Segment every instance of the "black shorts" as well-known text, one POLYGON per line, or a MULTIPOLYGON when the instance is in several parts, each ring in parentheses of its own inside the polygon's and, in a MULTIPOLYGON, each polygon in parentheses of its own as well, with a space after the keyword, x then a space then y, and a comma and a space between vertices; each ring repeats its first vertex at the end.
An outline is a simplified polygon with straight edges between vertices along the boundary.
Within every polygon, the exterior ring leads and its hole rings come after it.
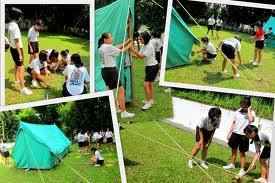
POLYGON ((98 158, 97 163, 97 164, 102 165, 103 165, 104 161, 105 160, 99 160, 98 158))
POLYGON ((158 63, 157 65, 151 66, 146 66, 145 71, 146 74, 145 79, 146 82, 154 82, 155 79, 158 73, 159 69, 158 63))
POLYGON ((39 46, 38 42, 30 42, 31 46, 33 50, 33 53, 30 52, 30 47, 28 43, 28 54, 40 53, 39 52, 39 46))
MULTIPOLYGON (((214 132, 214 129, 213 131, 209 131, 205 129, 201 129, 203 134, 203 142, 208 142, 206 141, 210 140, 211 137, 214 132)), ((202 139, 200 139, 199 129, 200 129, 197 125, 196 130, 196 142, 198 142, 202 139)))
POLYGON ((221 26, 216 26, 216 30, 218 31, 221 30, 221 26))
POLYGON ((264 40, 260 40, 262 41, 256 41, 255 44, 255 48, 259 49, 263 49, 264 47, 264 40))
POLYGON ((9 151, 5 151, 4 153, 3 151, 3 156, 6 158, 10 157, 10 155, 9 151))
POLYGON ((271 149, 271 147, 265 146, 263 149, 263 150, 260 156, 260 159, 270 159, 271 149))
POLYGON ((222 52, 226 55, 228 59, 235 59, 235 48, 230 45, 224 44, 222 46, 222 52))
POLYGON ((232 134, 229 140, 228 144, 231 149, 235 149, 235 150, 239 148, 239 151, 243 153, 247 152, 249 149, 249 140, 245 135, 235 134, 237 133, 232 133, 232 134))
POLYGON ((103 143, 103 137, 99 139, 98 138, 97 143, 103 143))
MULTIPOLYGON (((63 84, 63 88, 62 93, 63 97, 65 97, 72 96, 67 89, 66 82, 63 84)), ((85 85, 84 84, 84 88, 83 92, 79 95, 86 94, 87 94, 87 89, 85 85)))
MULTIPOLYGON (((106 85, 107 86, 108 86, 110 90, 116 89, 117 88, 118 76, 118 72, 116 68, 117 67, 110 67, 108 68, 102 68, 101 72, 102 76, 103 79, 106 85)), ((123 85, 121 83, 119 80, 119 87, 123 85)))
POLYGON ((85 141, 85 146, 89 146, 89 141, 85 141))
POLYGON ((85 147, 85 142, 79 142, 78 145, 79 143, 79 147, 85 147))
POLYGON ((112 137, 108 137, 110 138, 107 138, 107 143, 112 143, 113 142, 113 138, 112 137))
POLYGON ((9 44, 5 44, 5 53, 10 47, 10 45, 9 44))
POLYGON ((160 52, 155 52, 155 57, 158 62, 159 64, 161 60, 161 56, 160 52))
POLYGON ((216 58, 217 54, 212 54, 208 52, 207 53, 207 57, 208 59, 212 59, 216 58))
POLYGON ((208 25, 208 30, 214 30, 214 25, 208 25))
MULTIPOLYGON (((29 66, 27 69, 27 74, 28 72, 31 76, 31 73, 33 69, 32 70, 29 66)), ((44 68, 41 68, 40 71, 44 70, 44 68)))
MULTIPOLYGON (((10 52, 12 56, 13 60, 17 67, 18 66, 23 66, 24 65, 23 61, 20 61, 19 54, 17 50, 18 49, 15 49, 11 47, 10 48, 10 52)), ((24 57, 23 50, 21 47, 21 53, 24 61, 24 57)))

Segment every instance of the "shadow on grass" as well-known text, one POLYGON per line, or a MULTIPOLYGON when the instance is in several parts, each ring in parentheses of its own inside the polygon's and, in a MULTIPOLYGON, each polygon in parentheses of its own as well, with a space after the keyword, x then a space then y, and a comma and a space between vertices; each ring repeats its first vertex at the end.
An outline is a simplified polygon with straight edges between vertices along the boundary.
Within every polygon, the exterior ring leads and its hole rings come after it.
POLYGON ((222 169, 222 166, 224 166, 228 164, 229 163, 224 161, 224 160, 216 158, 210 157, 212 158, 207 158, 207 162, 211 163, 212 164, 220 165, 222 169))
POLYGON ((213 84, 222 82, 227 80, 231 80, 235 78, 232 76, 224 76, 219 72, 214 72, 204 71, 205 74, 207 74, 207 76, 203 78, 203 81, 209 84, 213 84))
POLYGON ((5 88, 7 88, 13 91, 18 92, 19 92, 19 89, 16 88, 14 84, 14 83, 13 79, 12 81, 9 79, 5 79, 5 88))
POLYGON ((124 158, 125 167, 126 166, 137 166, 141 164, 138 162, 136 162, 126 158, 124 158))

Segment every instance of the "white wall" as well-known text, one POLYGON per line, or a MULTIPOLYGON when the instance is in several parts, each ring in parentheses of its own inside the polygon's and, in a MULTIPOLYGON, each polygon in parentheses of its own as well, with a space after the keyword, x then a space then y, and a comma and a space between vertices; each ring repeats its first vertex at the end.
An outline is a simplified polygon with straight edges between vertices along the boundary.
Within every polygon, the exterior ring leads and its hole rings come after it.
MULTIPOLYGON (((181 125, 189 129, 194 130, 196 129, 197 124, 200 119, 202 115, 208 114, 209 109, 213 107, 213 106, 203 104, 175 97, 172 98, 173 108, 173 117, 174 118, 170 119, 170 122, 181 125)), ((222 117, 221 121, 220 128, 216 130, 214 137, 215 138, 222 141, 227 143, 227 137, 228 131, 233 121, 233 119, 235 111, 232 111, 221 108, 222 112, 222 117)), ((252 123, 256 126, 260 127, 261 129, 265 129, 272 130, 273 126, 273 122, 270 120, 259 118, 257 117, 254 123, 252 123)), ((253 152, 255 151, 254 145, 250 145, 250 151, 253 152)))

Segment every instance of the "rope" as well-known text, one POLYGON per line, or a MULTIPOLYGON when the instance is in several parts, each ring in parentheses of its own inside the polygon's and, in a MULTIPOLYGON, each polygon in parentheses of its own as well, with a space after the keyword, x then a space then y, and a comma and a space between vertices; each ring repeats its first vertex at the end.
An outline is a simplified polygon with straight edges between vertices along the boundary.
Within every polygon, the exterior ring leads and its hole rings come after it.
POLYGON ((151 0, 151 1, 161 8, 164 9, 160 4, 153 0, 151 0))

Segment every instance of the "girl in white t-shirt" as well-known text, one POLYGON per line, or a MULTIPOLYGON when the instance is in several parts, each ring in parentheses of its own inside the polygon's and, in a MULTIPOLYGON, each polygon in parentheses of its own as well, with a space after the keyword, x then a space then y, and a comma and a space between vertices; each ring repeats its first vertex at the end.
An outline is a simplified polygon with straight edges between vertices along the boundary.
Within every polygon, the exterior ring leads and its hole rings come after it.
POLYGON ((104 162, 104 158, 102 154, 95 148, 91 148, 91 153, 92 151, 93 157, 92 156, 91 161, 94 166, 102 166, 104 162))
POLYGON ((107 130, 105 134, 105 138, 107 139, 107 145, 108 143, 107 149, 111 148, 109 149, 113 150, 112 146, 113 144, 113 135, 112 131, 108 130, 110 129, 108 127, 107 130))
POLYGON ((218 17, 216 21, 216 33, 218 40, 219 38, 219 31, 222 29, 223 21, 221 18, 222 17, 218 17))
POLYGON ((142 108, 143 110, 147 110, 152 107, 153 103, 154 105, 153 98, 153 83, 156 77, 159 70, 159 66, 155 56, 155 50, 151 43, 150 42, 151 37, 149 33, 148 32, 144 32, 140 34, 140 38, 139 38, 142 44, 144 44, 144 45, 140 50, 140 52, 137 52, 135 49, 131 48, 132 55, 135 57, 142 59, 144 59, 146 65, 145 70, 146 75, 145 77, 144 84, 144 88, 146 96, 146 100, 145 104, 142 108))
POLYGON ((217 54, 217 51, 215 46, 209 41, 208 37, 203 37, 201 40, 201 41, 205 46, 205 47, 198 50, 197 53, 200 52, 202 53, 202 58, 203 62, 205 60, 210 60, 210 61, 216 58, 217 54))
POLYGON ((216 21, 215 20, 214 15, 212 15, 208 20, 208 27, 207 36, 209 32, 211 29, 212 39, 214 35, 214 30, 216 21))
POLYGON ((126 110, 125 103, 125 91, 118 77, 119 75, 116 66, 116 61, 115 57, 119 56, 120 54, 124 53, 132 47, 132 41, 133 40, 129 39, 125 42, 116 46, 113 46, 113 38, 111 33, 107 32, 108 33, 103 33, 101 37, 98 41, 98 48, 102 63, 102 69, 101 71, 102 77, 106 85, 106 89, 109 90, 117 89, 117 86, 119 86, 117 91, 118 97, 116 101, 118 101, 119 105, 118 107, 117 105, 117 112, 121 112, 121 118, 130 118, 135 116, 135 114, 127 112, 126 110))
POLYGON ((55 71, 59 70, 64 71, 64 70, 68 64, 69 66, 71 62, 71 57, 69 53, 69 51, 67 48, 66 50, 62 50, 60 53, 60 56, 57 64, 54 68, 53 70, 55 71))
POLYGON ((37 54, 39 51, 39 45, 38 40, 39 32, 41 28, 41 24, 40 21, 36 21, 36 23, 35 21, 33 25, 28 31, 28 53, 30 54, 29 63, 31 63, 31 61, 37 58, 37 54))

